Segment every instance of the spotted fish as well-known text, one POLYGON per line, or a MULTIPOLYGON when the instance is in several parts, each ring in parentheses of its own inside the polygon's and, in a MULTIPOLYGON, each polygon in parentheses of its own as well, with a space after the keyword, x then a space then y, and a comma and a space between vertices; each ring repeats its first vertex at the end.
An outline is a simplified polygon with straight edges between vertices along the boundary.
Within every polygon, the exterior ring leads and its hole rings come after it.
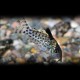
POLYGON ((41 31, 39 31, 30 27, 27 23, 25 19, 20 19, 22 20, 18 20, 18 21, 20 25, 21 26, 17 28, 16 31, 17 34, 20 34, 25 37, 23 38, 26 39, 26 35, 28 40, 29 38, 29 40, 37 45, 37 48, 38 46, 40 50, 44 51, 48 51, 48 55, 49 54, 54 58, 57 56, 59 59, 59 61, 62 61, 62 51, 56 40, 54 39, 49 28, 46 28, 44 29, 45 33, 41 31))

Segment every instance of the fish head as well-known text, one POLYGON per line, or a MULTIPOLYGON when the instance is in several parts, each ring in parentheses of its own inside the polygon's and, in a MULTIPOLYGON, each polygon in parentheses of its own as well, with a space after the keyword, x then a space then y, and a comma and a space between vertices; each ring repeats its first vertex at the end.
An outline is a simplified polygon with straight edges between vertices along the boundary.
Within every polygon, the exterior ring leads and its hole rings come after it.
POLYGON ((52 44, 50 50, 51 58, 52 58, 57 61, 60 61, 61 63, 62 59, 62 51, 59 45, 58 44, 57 42, 54 47, 52 44))

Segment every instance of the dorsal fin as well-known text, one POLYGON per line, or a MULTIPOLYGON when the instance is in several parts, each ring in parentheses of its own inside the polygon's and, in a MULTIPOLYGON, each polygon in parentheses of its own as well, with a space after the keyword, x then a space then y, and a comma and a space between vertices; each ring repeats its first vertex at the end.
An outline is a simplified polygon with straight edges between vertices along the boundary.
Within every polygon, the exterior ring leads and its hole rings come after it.
POLYGON ((49 27, 45 28, 46 33, 48 34, 50 39, 53 40, 54 39, 51 32, 49 28, 47 28, 49 27))

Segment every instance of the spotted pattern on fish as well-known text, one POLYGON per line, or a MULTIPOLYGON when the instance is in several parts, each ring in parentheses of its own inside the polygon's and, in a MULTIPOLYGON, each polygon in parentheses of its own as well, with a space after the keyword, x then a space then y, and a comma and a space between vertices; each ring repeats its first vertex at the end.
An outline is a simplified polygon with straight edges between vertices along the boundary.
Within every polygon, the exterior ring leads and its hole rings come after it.
MULTIPOLYGON (((37 30, 32 28, 27 24, 26 20, 22 20, 24 19, 18 21, 20 25, 21 26, 17 28, 16 33, 23 35, 23 36, 28 36, 28 39, 32 42, 36 44, 41 50, 45 51, 49 51, 50 56, 51 55, 55 53, 58 53, 58 51, 56 52, 57 47, 59 47, 58 43, 57 42, 53 37, 51 41, 49 34, 41 32, 37 30)), ((60 56, 62 53, 59 53, 60 56)), ((27 37, 25 37, 25 38, 26 38, 27 37)), ((61 56, 60 57, 61 59, 61 56)))

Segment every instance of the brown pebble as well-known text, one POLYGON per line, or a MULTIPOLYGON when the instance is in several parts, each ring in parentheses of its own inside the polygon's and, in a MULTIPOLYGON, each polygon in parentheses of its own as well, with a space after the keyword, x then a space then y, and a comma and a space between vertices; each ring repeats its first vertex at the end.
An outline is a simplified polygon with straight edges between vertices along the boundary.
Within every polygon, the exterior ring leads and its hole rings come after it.
POLYGON ((37 60, 39 62, 43 62, 43 61, 42 57, 38 57, 37 60))
POLYGON ((25 63, 25 59, 20 58, 16 58, 16 61, 21 64, 24 64, 25 63))

